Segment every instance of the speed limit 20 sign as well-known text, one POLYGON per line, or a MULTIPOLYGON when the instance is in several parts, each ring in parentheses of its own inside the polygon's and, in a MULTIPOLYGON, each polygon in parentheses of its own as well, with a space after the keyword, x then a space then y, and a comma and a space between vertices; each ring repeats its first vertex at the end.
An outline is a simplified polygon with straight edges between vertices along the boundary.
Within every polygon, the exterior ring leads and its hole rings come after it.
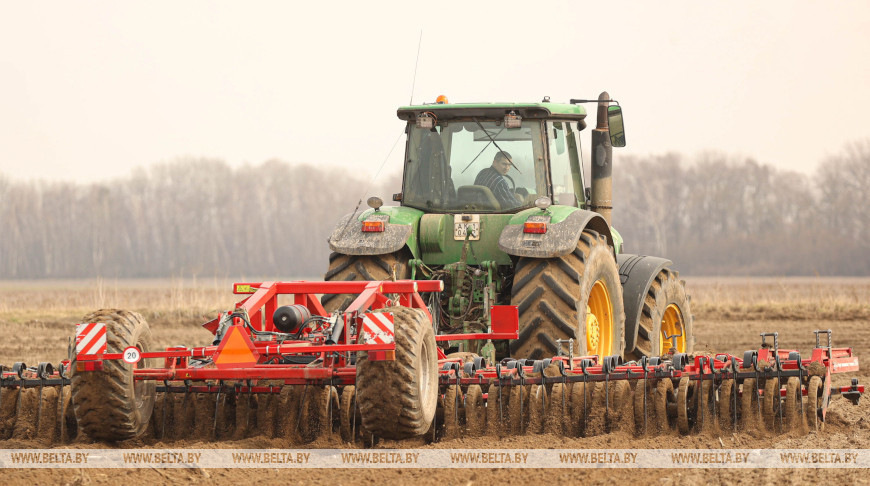
POLYGON ((131 346, 126 348, 123 352, 123 359, 126 363, 133 364, 138 363, 141 358, 141 352, 135 346, 131 346))

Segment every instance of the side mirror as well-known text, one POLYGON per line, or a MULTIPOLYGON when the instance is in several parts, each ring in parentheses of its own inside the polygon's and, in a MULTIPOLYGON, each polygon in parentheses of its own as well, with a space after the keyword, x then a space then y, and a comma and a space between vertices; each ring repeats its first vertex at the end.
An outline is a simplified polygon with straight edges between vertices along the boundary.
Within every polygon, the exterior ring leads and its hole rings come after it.
POLYGON ((623 116, 620 106, 612 105, 607 108, 608 123, 611 142, 612 147, 623 147, 626 145, 625 138, 623 116))

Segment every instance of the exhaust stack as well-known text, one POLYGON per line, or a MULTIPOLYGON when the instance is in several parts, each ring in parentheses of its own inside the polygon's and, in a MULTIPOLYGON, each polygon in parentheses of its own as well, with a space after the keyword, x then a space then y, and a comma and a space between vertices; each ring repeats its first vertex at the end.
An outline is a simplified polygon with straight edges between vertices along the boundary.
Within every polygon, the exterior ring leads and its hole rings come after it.
POLYGON ((608 92, 602 92, 598 97, 597 123, 596 128, 592 131, 591 184, 591 209, 602 215, 610 226, 612 222, 612 147, 609 132, 607 113, 610 98, 608 92))

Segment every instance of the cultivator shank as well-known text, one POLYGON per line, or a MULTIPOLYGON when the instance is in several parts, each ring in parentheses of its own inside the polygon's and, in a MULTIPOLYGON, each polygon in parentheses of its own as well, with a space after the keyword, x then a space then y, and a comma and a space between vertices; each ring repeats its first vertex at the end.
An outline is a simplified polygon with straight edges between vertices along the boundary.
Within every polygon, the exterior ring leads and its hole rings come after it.
POLYGON ((761 347, 740 357, 724 353, 712 356, 679 354, 624 363, 616 356, 573 356, 573 340, 559 340, 566 353, 543 360, 506 359, 494 364, 469 352, 445 356, 437 342, 509 340, 517 338, 517 308, 510 306, 492 306, 492 326, 483 333, 435 335, 436 326, 421 294, 442 292, 442 281, 407 281, 387 282, 278 282, 234 284, 234 293, 247 296, 230 311, 203 325, 216 336, 210 345, 196 347, 174 346, 161 351, 149 350, 150 332, 139 314, 105 309, 89 316, 95 321, 79 325, 72 357, 55 368, 46 362, 33 369, 17 362, 11 369, 0 368, 0 438, 40 439, 53 443, 73 440, 80 429, 91 438, 119 440, 145 433, 154 438, 239 439, 252 436, 283 437, 294 443, 310 442, 325 434, 339 433, 345 442, 417 436, 442 437, 549 433, 566 436, 590 436, 616 431, 645 435, 723 430, 734 431, 817 429, 824 423, 831 396, 841 395, 856 404, 865 389, 854 378, 848 386, 834 386, 832 375, 858 371, 858 361, 850 348, 834 348, 829 330, 816 332, 816 345, 807 359, 794 350, 780 349, 777 333, 763 333, 761 347), (344 311, 328 314, 316 296, 329 293, 358 295, 344 311), (292 300, 293 304, 279 306, 279 299, 292 300))

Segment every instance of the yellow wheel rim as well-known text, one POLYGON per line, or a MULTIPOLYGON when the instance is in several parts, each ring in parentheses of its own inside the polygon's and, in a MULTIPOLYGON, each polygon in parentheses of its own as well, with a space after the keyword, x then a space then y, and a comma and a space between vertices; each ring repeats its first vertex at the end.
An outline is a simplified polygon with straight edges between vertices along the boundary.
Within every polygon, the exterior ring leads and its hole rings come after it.
POLYGON ((666 309, 661 324, 660 355, 669 354, 671 348, 675 348, 675 352, 682 353, 686 353, 686 343, 684 322, 682 314, 679 308, 676 304, 669 304, 666 309))
POLYGON ((587 350, 589 355, 607 356, 611 354, 613 342, 613 322, 612 303, 606 286, 602 280, 597 280, 591 290, 587 305, 586 324, 586 332, 587 350))

